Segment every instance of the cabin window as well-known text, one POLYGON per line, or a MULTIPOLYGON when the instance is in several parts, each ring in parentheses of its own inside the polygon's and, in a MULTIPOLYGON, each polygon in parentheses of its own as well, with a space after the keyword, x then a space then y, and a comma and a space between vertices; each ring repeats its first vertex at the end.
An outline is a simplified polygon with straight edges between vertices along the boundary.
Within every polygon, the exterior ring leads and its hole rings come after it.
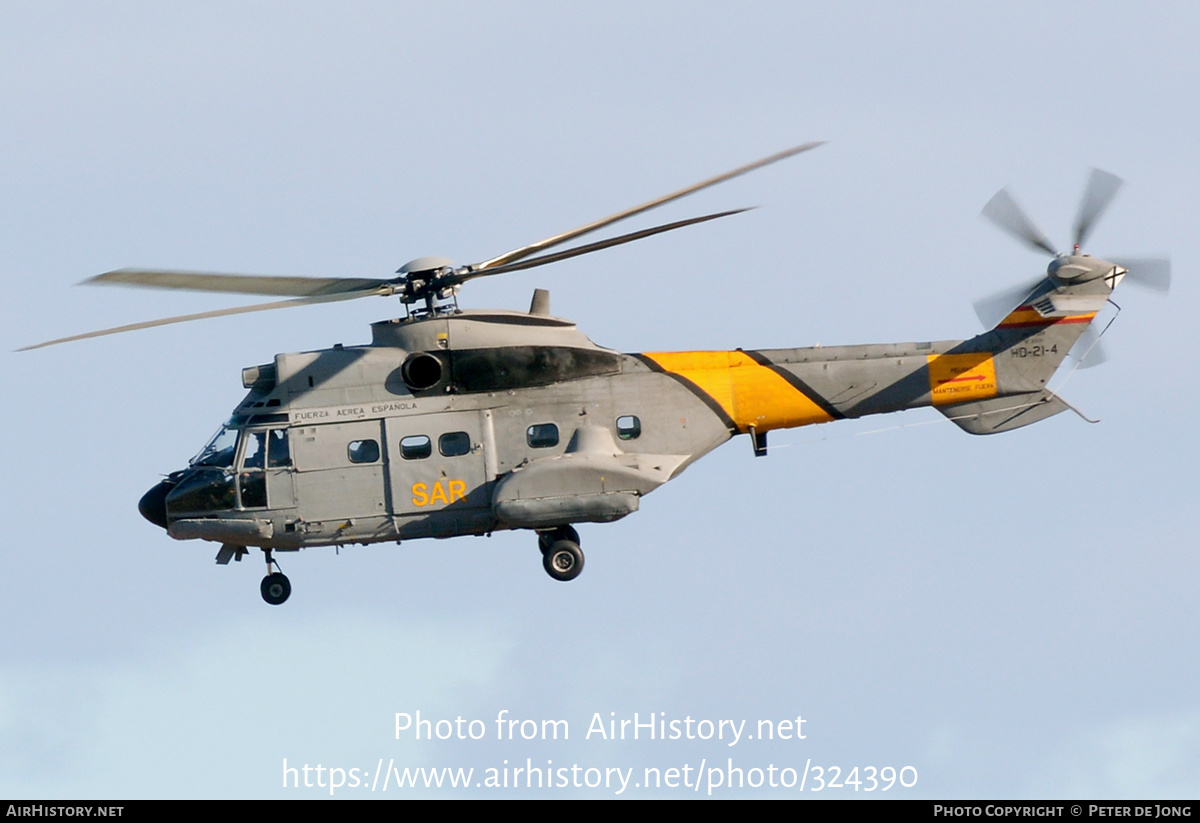
POLYGON ((617 418, 616 423, 616 428, 620 440, 633 440, 638 438, 641 433, 641 425, 638 417, 631 415, 624 415, 617 418))
POLYGON ((372 439, 352 441, 348 447, 348 456, 351 463, 373 463, 378 461, 380 457, 380 451, 378 442, 372 439))
POLYGON ((432 453, 432 441, 428 436, 422 435, 415 435, 403 438, 400 443, 401 454, 402 458, 409 460, 422 459, 430 457, 432 453))
POLYGON ((538 424, 531 426, 527 429, 527 441, 529 446, 533 448, 549 448, 558 445, 559 441, 559 436, 558 427, 552 423, 538 424))
POLYGON ((449 457, 453 457, 468 454, 471 450, 471 438, 469 434, 465 432, 450 432, 440 436, 439 441, 439 450, 442 456, 449 457))

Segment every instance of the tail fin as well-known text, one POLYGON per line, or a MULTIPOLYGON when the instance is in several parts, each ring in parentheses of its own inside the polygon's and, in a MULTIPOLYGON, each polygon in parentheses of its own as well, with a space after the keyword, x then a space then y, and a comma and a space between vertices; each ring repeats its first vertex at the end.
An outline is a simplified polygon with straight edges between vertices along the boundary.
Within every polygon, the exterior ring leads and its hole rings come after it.
POLYGON ((999 433, 1022 427, 1050 417, 1068 409, 1068 405, 1049 390, 999 397, 984 401, 970 402, 939 408, 941 412, 965 431, 978 435, 999 433))
MULTIPOLYGON (((994 369, 995 394, 989 397, 974 396, 964 402, 952 402, 950 395, 940 404, 937 400, 938 387, 934 387, 934 403, 940 412, 967 432, 974 434, 993 434, 1022 427, 1067 410, 1070 406, 1045 387, 1084 331, 1105 304, 1125 269, 1091 258, 1085 258, 1088 272, 1104 271, 1103 275, 1071 281, 1046 278, 993 329, 962 344, 961 353, 985 357, 994 369)), ((947 384, 956 379, 972 379, 952 376, 946 379, 947 384)))

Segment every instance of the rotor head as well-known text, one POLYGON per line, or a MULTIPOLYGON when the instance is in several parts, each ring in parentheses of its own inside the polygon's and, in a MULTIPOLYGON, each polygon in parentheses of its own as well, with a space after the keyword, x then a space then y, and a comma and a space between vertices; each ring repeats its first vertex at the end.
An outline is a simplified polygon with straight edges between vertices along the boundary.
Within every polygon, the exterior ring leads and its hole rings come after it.
POLYGON ((1057 252, 1045 235, 1018 204, 1007 189, 1002 189, 984 207, 982 215, 998 227, 1034 249, 1053 255, 1045 273, 1054 283, 1071 284, 1103 279, 1112 289, 1128 274, 1130 281, 1156 291, 1166 292, 1170 284, 1170 262, 1168 258, 1119 258, 1113 262, 1081 253, 1082 245, 1113 201, 1123 184, 1121 179, 1105 171, 1092 169, 1078 208, 1073 231, 1072 253, 1057 252))
POLYGON ((1047 274, 1051 279, 1064 283, 1072 284, 1087 282, 1104 278, 1109 281, 1110 288, 1114 287, 1127 272, 1127 270, 1113 263, 1086 255, 1074 254, 1076 255, 1058 255, 1047 265, 1047 274))

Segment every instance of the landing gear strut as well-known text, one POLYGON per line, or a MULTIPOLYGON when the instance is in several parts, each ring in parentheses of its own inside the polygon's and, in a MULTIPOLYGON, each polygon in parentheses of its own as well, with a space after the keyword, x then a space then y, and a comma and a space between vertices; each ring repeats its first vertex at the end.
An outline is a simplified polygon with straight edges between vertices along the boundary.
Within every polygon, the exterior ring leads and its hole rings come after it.
POLYGON ((582 572, 584 564, 584 556, 579 544, 579 535, 571 525, 563 525, 549 531, 539 532, 538 539, 540 549, 543 555, 543 566, 547 573, 556 580, 565 581, 573 580, 582 572))
POLYGON ((286 601, 290 595, 291 588, 289 579, 280 571, 277 563, 272 559, 272 549, 263 549, 266 561, 268 574, 263 578, 260 589, 264 601, 271 605, 280 605, 286 601))

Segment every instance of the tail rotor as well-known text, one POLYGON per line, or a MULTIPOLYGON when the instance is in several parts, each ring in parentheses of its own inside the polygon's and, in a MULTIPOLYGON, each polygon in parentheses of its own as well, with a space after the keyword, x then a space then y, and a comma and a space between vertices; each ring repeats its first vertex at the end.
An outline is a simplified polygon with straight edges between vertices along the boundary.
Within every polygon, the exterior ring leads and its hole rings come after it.
MULTIPOLYGON (((1152 291, 1166 294, 1171 283, 1171 267, 1169 257, 1126 257, 1104 260, 1083 254, 1082 247, 1123 186, 1123 181, 1114 174, 1092 168, 1080 202, 1073 230, 1073 247, 1070 253, 1059 252, 1005 188, 992 197, 982 210, 982 216, 1032 249, 1052 255, 1046 275, 1007 289, 977 301, 974 305, 976 313, 987 328, 993 328, 1011 313, 1050 293, 1060 292, 1068 286, 1103 279, 1110 291, 1124 280, 1152 291)), ((1107 359, 1099 344, 1099 336, 1089 327, 1071 352, 1081 359, 1081 366, 1094 366, 1107 359)))

